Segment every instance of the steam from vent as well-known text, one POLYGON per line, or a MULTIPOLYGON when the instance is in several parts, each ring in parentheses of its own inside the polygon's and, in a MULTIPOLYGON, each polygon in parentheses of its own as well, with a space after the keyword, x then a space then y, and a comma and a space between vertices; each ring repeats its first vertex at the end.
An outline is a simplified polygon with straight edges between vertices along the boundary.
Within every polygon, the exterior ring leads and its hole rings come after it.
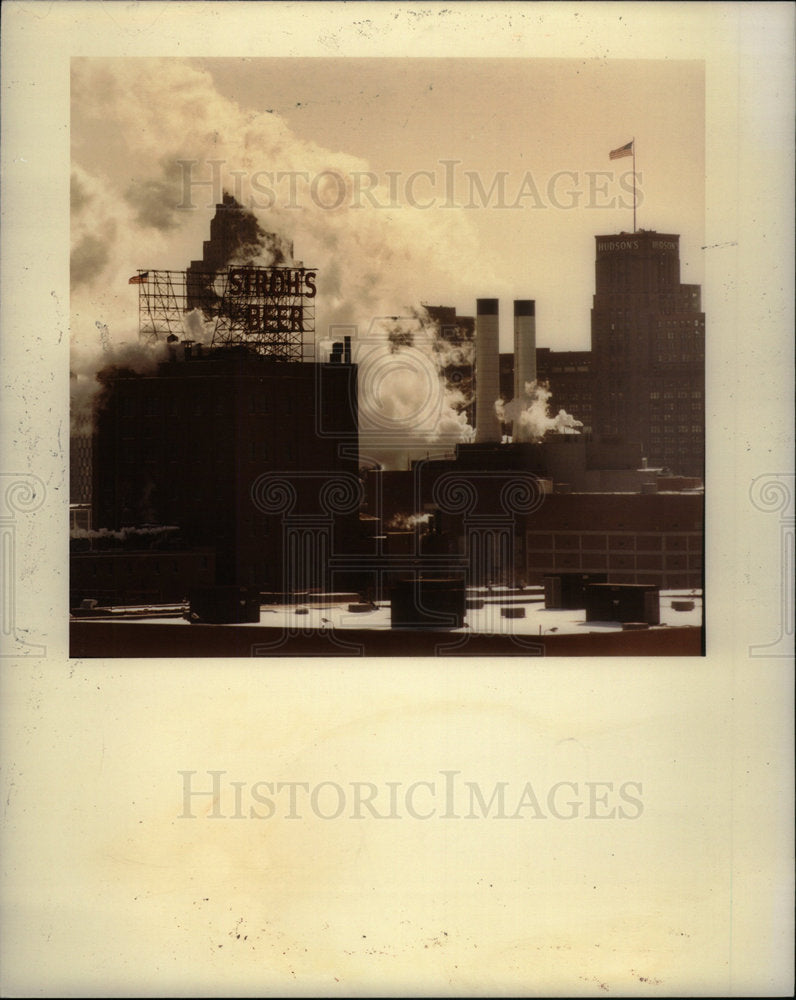
POLYGON ((431 519, 431 514, 414 514, 410 515, 398 513, 390 520, 386 526, 388 530, 407 531, 413 530, 420 525, 428 525, 431 519))
POLYGON ((495 402, 495 411, 499 420, 503 423, 513 422, 513 441, 539 442, 549 432, 564 434, 579 434, 584 424, 562 409, 554 416, 550 415, 549 404, 552 394, 547 383, 534 382, 526 383, 524 397, 507 403, 500 399, 495 402))
POLYGON ((202 310, 197 308, 186 313, 183 322, 183 327, 186 340, 191 340, 196 343, 204 345, 211 345, 213 337, 213 325, 211 321, 207 320, 203 314, 202 310))

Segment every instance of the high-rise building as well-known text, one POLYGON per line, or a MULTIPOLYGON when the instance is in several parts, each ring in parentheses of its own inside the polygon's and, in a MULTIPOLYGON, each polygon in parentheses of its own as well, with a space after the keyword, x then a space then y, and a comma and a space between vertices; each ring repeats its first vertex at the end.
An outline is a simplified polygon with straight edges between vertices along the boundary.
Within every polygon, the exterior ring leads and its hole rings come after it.
POLYGON ((253 213, 241 206, 232 195, 224 192, 223 201, 216 205, 216 212, 210 223, 210 239, 203 242, 203 258, 192 261, 186 272, 187 282, 187 309, 199 308, 212 311, 214 291, 210 284, 213 277, 229 265, 258 259, 271 266, 285 266, 292 262, 293 246, 290 241, 274 233, 267 232, 261 227, 253 213))
POLYGON ((596 237, 596 283, 591 318, 593 401, 592 427, 596 435, 639 442, 650 463, 687 476, 703 476, 704 461, 704 401, 705 317, 701 309, 700 286, 680 283, 679 235, 641 231, 596 237))

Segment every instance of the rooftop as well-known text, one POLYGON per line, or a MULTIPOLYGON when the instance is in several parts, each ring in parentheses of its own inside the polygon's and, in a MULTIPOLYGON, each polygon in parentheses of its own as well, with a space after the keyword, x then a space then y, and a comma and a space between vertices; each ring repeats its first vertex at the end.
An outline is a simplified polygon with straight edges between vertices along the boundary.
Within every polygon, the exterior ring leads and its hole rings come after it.
MULTIPOLYGON (((530 636, 557 634, 581 635, 591 633, 622 632, 622 625, 617 622, 586 621, 585 609, 557 610, 545 609, 543 588, 530 586, 523 591, 500 587, 467 589, 467 602, 484 605, 467 608, 464 627, 457 629, 443 629, 445 635, 472 632, 485 635, 530 636), (524 611, 523 617, 504 617, 503 609, 511 609, 513 614, 524 611)), ((330 630, 361 629, 384 631, 391 629, 391 611, 389 602, 381 601, 371 605, 351 602, 340 595, 329 594, 329 599, 302 603, 261 605, 259 623, 238 624, 236 628, 255 630, 261 628, 325 632, 330 630)), ((650 630, 684 626, 702 627, 702 591, 680 590, 660 591, 660 626, 651 626, 650 630), (692 609, 680 610, 675 606, 692 602, 692 609)), ((116 607, 95 616, 103 621, 153 623, 182 627, 190 626, 190 622, 183 615, 186 605, 173 605, 166 607, 116 607)), ((87 615, 82 620, 88 620, 93 616, 87 615)))

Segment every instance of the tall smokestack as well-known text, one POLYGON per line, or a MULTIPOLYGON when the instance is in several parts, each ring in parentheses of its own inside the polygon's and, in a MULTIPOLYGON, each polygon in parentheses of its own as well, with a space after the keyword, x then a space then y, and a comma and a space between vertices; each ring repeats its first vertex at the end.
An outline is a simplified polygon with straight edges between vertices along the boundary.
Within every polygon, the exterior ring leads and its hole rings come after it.
POLYGON ((499 299, 477 299, 477 308, 475 342, 476 352, 476 432, 475 439, 476 443, 501 441, 501 426, 494 406, 500 395, 499 384, 499 299))
POLYGON ((526 398, 525 385, 536 380, 535 300, 514 300, 514 400, 520 400, 526 398))

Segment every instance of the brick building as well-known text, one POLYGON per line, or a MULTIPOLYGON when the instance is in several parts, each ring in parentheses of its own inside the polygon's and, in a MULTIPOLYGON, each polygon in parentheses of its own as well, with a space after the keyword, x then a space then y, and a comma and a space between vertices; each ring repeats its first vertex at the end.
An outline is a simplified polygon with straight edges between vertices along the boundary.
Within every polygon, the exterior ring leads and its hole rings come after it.
POLYGON ((527 583, 540 583, 545 576, 561 572, 607 573, 610 583, 654 584, 665 589, 701 589, 703 576, 703 493, 680 493, 640 494, 592 493, 551 496, 525 520, 524 561, 527 583))
MULTIPOLYGON (((448 550, 464 556, 469 583, 540 584, 545 576, 563 572, 605 573, 610 583, 653 584, 662 588, 702 588, 702 566, 704 497, 701 491, 657 492, 656 470, 638 469, 624 446, 590 442, 581 436, 554 436, 539 444, 458 446, 456 459, 415 462, 407 472, 373 472, 368 475, 368 511, 385 523, 427 515, 427 523, 419 526, 413 552, 424 553, 423 532, 441 531, 448 550), (553 492, 552 485, 564 473, 576 483, 586 483, 591 492, 553 492)), ((693 488, 693 479, 682 483, 693 488)))
POLYGON ((359 484, 358 480, 356 366, 348 364, 281 363, 240 350, 200 351, 195 347, 180 359, 176 356, 149 376, 126 371, 106 371, 104 397, 99 408, 94 446, 93 525, 115 531, 127 525, 177 525, 188 548, 211 547, 215 553, 216 583, 254 586, 270 591, 326 585, 328 554, 354 545, 358 530, 359 484))

